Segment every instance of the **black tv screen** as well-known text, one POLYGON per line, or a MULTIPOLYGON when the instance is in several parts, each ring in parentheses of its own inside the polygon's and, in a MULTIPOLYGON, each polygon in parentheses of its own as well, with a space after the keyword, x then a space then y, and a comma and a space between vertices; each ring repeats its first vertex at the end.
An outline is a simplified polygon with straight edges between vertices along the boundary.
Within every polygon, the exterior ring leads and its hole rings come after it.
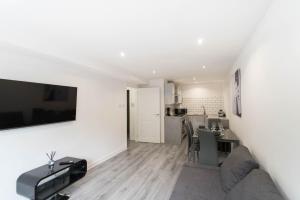
POLYGON ((0 79, 0 130, 5 129, 16 128, 37 125, 60 122, 76 120, 77 88, 64 86, 45 84, 28 82, 0 79))

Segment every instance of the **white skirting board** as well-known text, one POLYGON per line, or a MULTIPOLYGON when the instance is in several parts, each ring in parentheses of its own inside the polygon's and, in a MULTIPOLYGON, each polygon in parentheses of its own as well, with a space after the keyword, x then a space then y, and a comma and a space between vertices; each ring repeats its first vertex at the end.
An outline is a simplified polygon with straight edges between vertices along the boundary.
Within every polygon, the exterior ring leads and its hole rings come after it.
POLYGON ((90 170, 100 164, 112 158, 120 153, 121 153, 127 150, 127 148, 123 148, 119 149, 109 154, 98 160, 94 162, 88 163, 88 170, 90 170))

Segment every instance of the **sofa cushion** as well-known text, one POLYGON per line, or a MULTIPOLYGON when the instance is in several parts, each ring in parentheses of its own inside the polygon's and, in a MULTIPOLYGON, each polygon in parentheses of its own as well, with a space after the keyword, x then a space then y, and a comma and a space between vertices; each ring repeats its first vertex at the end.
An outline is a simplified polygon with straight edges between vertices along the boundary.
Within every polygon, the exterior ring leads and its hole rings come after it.
POLYGON ((253 170, 227 194, 225 200, 284 200, 283 198, 275 186, 272 180, 269 175, 269 174, 262 170, 253 170))
POLYGON ((172 194, 169 200, 223 200, 225 197, 225 193, 222 189, 220 181, 220 172, 219 168, 199 167, 192 167, 184 166, 180 174, 172 194))
POLYGON ((249 151, 246 147, 241 145, 233 150, 231 154, 224 161, 221 167, 221 181, 224 192, 228 192, 240 181, 253 169, 255 169, 259 167, 257 163, 253 158, 249 151))

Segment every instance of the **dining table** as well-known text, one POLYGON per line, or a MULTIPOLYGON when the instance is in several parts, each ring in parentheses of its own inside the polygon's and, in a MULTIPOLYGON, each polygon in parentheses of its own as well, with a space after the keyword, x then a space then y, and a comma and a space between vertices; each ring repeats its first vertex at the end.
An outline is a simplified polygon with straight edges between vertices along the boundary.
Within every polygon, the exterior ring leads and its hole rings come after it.
MULTIPOLYGON (((240 141, 239 139, 233 131, 229 129, 225 129, 221 131, 218 131, 218 134, 215 134, 216 136, 216 141, 220 144, 225 143, 230 145, 230 149, 229 152, 230 152, 236 147, 239 145, 240 141)), ((194 144, 195 143, 199 143, 199 136, 198 132, 202 129, 200 128, 199 128, 194 132, 193 137, 194 144)), ((212 130, 212 134, 214 134, 214 130, 213 132, 212 130)))

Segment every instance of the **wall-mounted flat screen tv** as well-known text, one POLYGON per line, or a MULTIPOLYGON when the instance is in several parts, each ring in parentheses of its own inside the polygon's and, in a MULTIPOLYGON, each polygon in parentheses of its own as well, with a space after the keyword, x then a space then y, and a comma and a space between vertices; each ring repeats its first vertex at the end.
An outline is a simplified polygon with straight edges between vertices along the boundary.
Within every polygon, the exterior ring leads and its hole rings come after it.
POLYGON ((76 120, 77 87, 73 87, 54 85, 20 81, 0 79, 0 130, 13 128, 17 128, 44 124, 62 122, 76 120))

